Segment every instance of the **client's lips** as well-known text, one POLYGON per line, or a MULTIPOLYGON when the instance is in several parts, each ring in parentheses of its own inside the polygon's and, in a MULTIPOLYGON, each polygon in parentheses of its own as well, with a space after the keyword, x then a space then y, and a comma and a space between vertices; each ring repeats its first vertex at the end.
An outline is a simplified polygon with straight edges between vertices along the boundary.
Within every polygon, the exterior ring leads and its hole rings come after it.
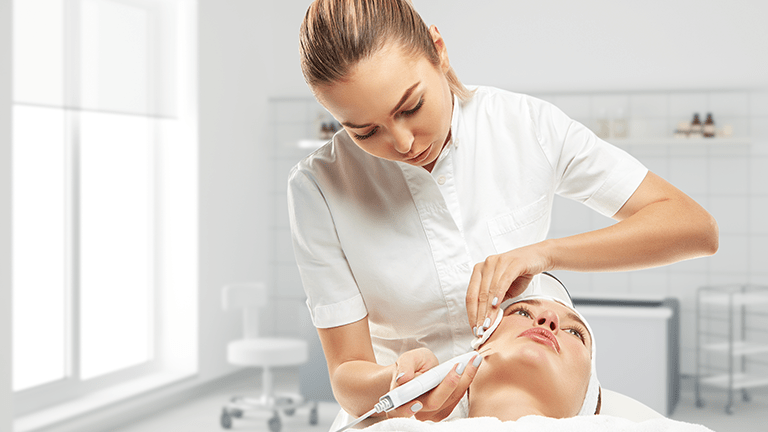
POLYGON ((537 342, 547 345, 551 346, 556 352, 560 353, 560 348, 559 343, 556 338, 552 332, 546 329, 539 327, 535 327, 524 331, 517 337, 527 337, 532 339, 537 342))

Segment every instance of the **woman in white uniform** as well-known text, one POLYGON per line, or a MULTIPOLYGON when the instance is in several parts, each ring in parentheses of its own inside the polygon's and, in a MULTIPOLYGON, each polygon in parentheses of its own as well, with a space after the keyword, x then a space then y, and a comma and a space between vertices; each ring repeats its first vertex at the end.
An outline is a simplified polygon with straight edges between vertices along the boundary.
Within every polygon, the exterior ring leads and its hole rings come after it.
MULTIPOLYGON (((357 416, 369 410, 383 393, 440 362, 467 351, 472 340, 491 324, 503 299, 519 294, 536 274, 549 270, 620 271, 657 266, 715 253, 718 246, 717 224, 696 202, 648 170, 631 156, 605 142, 552 105, 532 97, 488 87, 465 88, 450 67, 445 42, 436 27, 427 27, 407 0, 316 0, 310 7, 300 29, 301 66, 306 81, 318 100, 345 128, 295 167, 289 178, 289 206, 294 249, 313 322, 318 330, 328 365, 335 397, 347 412, 357 416), (546 240, 554 194, 576 200, 619 222, 610 227, 565 238, 546 240)), ((464 394, 481 362, 477 361, 450 375, 432 392, 388 414, 438 420, 464 394)))

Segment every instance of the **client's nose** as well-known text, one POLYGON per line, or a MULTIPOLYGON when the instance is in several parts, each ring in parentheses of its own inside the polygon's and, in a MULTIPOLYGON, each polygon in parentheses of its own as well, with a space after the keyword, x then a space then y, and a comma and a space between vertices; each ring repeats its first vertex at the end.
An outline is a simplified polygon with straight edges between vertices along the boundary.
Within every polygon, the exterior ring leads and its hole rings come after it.
POLYGON ((542 326, 548 327, 552 332, 556 333, 559 326, 559 318, 557 314, 553 311, 549 310, 545 310, 538 316, 536 321, 537 325, 542 326))

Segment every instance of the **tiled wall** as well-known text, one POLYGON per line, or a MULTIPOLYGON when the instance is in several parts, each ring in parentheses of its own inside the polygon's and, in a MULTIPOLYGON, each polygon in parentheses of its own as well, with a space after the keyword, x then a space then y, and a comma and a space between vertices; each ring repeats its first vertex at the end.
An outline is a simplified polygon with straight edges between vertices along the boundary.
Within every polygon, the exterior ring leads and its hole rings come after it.
MULTIPOLYGON (((609 117, 621 111, 628 120, 629 134, 627 140, 609 139, 635 156, 653 171, 687 193, 715 216, 720 227, 720 250, 714 257, 691 260, 660 268, 633 272, 589 274, 558 272, 574 294, 600 292, 636 294, 651 293, 680 298, 682 307, 682 373, 694 373, 694 301, 697 288, 704 285, 746 282, 768 284, 768 92, 746 91, 706 91, 568 94, 535 94, 540 98, 553 102, 570 116, 592 128, 603 111, 609 117), (709 144, 668 141, 678 122, 690 120, 694 112, 699 112, 703 122, 706 112, 712 112, 717 126, 731 124, 738 143, 723 139, 709 144)), ((272 129, 272 157, 274 161, 274 221, 273 225, 274 273, 271 278, 276 304, 275 313, 283 317, 301 317, 284 323, 274 331, 284 334, 298 334, 315 337, 304 306, 304 296, 293 258, 286 208, 286 178, 291 167, 310 151, 297 148, 296 141, 312 137, 317 117, 325 111, 311 99, 275 99, 271 101, 272 129)), ((613 222, 582 205, 565 199, 556 198, 550 237, 556 238, 608 226, 613 222)))

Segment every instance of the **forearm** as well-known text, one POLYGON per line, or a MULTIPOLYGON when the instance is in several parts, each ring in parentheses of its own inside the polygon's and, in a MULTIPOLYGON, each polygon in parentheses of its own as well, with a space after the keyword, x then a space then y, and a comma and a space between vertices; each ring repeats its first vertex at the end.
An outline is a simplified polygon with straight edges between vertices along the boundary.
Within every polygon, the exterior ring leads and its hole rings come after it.
POLYGON ((602 271, 625 271, 665 265, 684 260, 714 254, 718 247, 718 229, 713 217, 686 195, 680 196, 648 204, 625 219, 607 228, 563 238, 548 240, 539 245, 545 249, 545 253, 550 259, 550 265, 553 270, 557 269, 589 272, 602 271))
POLYGON ((378 402, 380 397, 389 391, 392 378, 396 365, 382 366, 371 362, 360 360, 344 362, 336 368, 331 377, 331 382, 335 398, 345 411, 355 416, 359 416, 369 411, 378 402))

